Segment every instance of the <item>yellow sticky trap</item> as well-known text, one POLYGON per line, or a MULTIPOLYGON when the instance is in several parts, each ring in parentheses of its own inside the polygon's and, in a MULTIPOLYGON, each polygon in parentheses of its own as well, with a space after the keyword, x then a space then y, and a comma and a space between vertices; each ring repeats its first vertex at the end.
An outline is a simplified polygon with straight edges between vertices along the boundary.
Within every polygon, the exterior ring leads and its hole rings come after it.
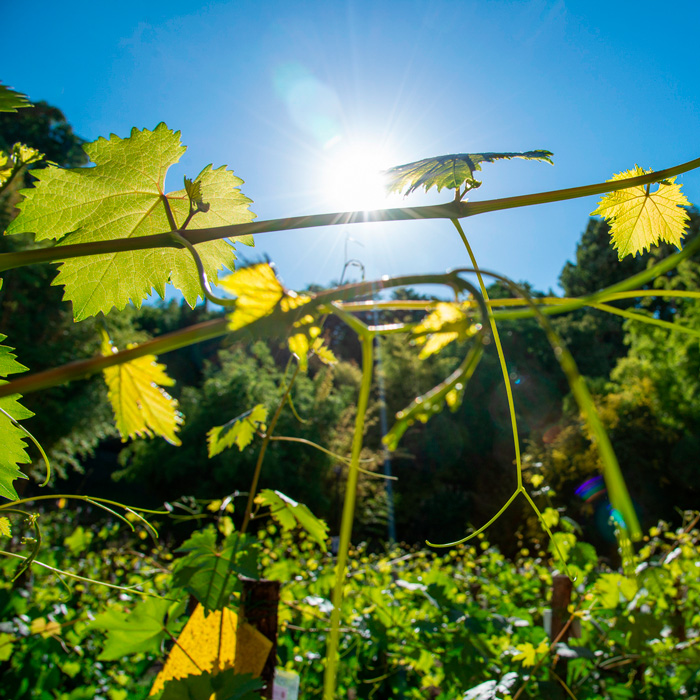
POLYGON ((259 677, 272 647, 272 642, 246 622, 239 627, 238 616, 232 610, 214 611, 206 615, 200 603, 195 609, 166 660, 164 667, 158 675, 149 694, 154 695, 162 689, 167 681, 178 679, 208 671, 213 673, 234 667, 236 673, 249 674, 259 677))

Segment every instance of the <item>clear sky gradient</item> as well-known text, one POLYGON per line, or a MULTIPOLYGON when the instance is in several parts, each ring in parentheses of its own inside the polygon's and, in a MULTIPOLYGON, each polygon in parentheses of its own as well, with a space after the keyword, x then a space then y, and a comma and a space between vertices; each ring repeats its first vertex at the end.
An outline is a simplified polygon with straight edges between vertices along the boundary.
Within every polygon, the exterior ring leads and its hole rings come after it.
MULTIPOLYGON (((161 120, 180 132, 189 151, 168 177, 169 190, 181 189, 183 175, 194 176, 208 163, 229 165, 245 182, 242 188, 259 219, 351 209, 365 205, 342 186, 348 157, 361 158, 373 167, 388 167, 426 157, 456 152, 553 150, 555 166, 517 161, 483 165, 483 186, 471 194, 472 201, 600 182, 637 164, 659 170, 700 156, 700 61, 698 50, 699 2, 556 2, 331 0, 312 2, 247 1, 198 3, 191 1, 8 2, 3 9, 3 83, 60 107, 78 134, 89 140, 114 133, 126 137, 133 126, 152 129, 161 120)), ((346 253, 364 263, 368 277, 443 270, 468 263, 458 238, 449 222, 369 224, 260 235, 255 248, 242 251, 252 261, 268 253, 288 286, 299 289, 312 282, 326 284, 339 277, 346 253)), ((465 228, 481 265, 543 290, 556 289, 559 272, 574 248, 598 199, 588 199, 482 215, 468 220, 465 228)), ((452 198, 434 192, 388 201, 385 206, 432 204, 452 198)), ((689 201, 700 204, 700 172, 679 177, 689 201)))

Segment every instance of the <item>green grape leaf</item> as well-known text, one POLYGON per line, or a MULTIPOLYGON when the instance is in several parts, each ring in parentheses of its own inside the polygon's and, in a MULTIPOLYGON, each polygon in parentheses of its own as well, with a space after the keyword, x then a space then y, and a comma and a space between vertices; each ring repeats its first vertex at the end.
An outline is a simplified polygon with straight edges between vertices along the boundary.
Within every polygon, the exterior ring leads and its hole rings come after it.
POLYGON ((26 96, 0 83, 0 112, 16 112, 18 108, 23 108, 31 106, 31 104, 26 96))
MULTIPOLYGON (((11 420, 10 416, 16 421, 28 418, 35 415, 19 403, 20 395, 16 394, 6 397, 0 398, 0 460, 0 495, 11 500, 16 500, 18 496, 13 484, 14 480, 28 477, 19 469, 18 464, 29 464, 31 460, 26 450, 25 433, 11 420)), ((10 347, 0 345, 0 376, 5 377, 11 374, 27 371, 27 368, 18 362, 10 347)), ((0 334, 0 343, 7 337, 0 334)), ((8 383, 0 379, 0 385, 8 383)))
POLYGON ((264 489, 256 496, 255 501, 258 505, 270 507, 270 516, 286 531, 300 527, 315 541, 319 544, 323 551, 326 551, 326 541, 328 537, 328 527, 326 523, 313 515, 306 505, 298 503, 284 494, 276 490, 264 489))
POLYGON ((482 184, 474 178, 474 173, 481 170, 481 163, 514 158, 543 161, 552 163, 552 153, 544 149, 525 152, 458 154, 453 154, 429 158, 391 168, 384 172, 388 180, 387 188, 389 192, 398 192, 407 195, 422 187, 427 191, 434 187, 440 192, 443 188, 457 189, 464 185, 466 191, 478 187, 482 184))
MULTIPOLYGON (((628 254, 634 255, 645 251, 662 241, 681 247, 681 241, 686 232, 689 216, 685 208, 691 205, 682 193, 680 185, 675 184, 675 177, 659 183, 657 191, 651 192, 649 185, 642 185, 608 193, 602 197, 597 208, 590 214, 604 217, 611 226, 610 232, 614 249, 618 251, 620 261, 628 254)), ((636 164, 634 169, 616 174, 610 182, 651 173, 651 169, 645 171, 636 164)))
POLYGON ((209 459, 235 444, 241 452, 252 440, 259 425, 264 430, 264 424, 267 418, 267 410, 263 405, 259 404, 248 411, 240 415, 223 425, 214 427, 208 432, 208 453, 209 459))
MULTIPOLYGON (((178 410, 178 403, 161 386, 172 386, 175 382, 166 373, 163 365, 157 363, 155 355, 148 355, 105 369, 103 373, 108 387, 108 395, 115 417, 117 428, 124 442, 129 438, 161 435, 167 442, 179 446, 181 442, 176 433, 183 421, 182 416, 178 410)), ((117 351, 107 336, 103 333, 102 355, 109 355, 117 351)))
POLYGON ((413 339, 416 345, 421 345, 420 359, 424 359, 438 352, 455 340, 465 340, 475 335, 480 329, 482 325, 474 323, 467 314, 461 304, 439 302, 433 308, 431 313, 412 329, 413 339))
POLYGON ((259 547, 255 538, 235 532, 226 537, 221 547, 217 546, 217 532, 212 526, 197 531, 175 551, 185 555, 173 564, 173 585, 188 590, 203 606, 207 612, 221 609, 226 605, 231 594, 238 589, 238 576, 242 575, 252 578, 257 578, 257 558, 259 547))
POLYGON ((310 297, 290 290, 286 290, 278 279, 272 267, 266 263, 260 263, 237 270, 220 281, 221 288, 237 297, 235 310, 229 317, 229 330, 236 330, 272 313, 278 304, 284 312, 298 307, 308 302, 310 297))
MULTIPOLYGON (((122 139, 114 135, 85 145, 84 150, 95 166, 67 169, 51 166, 36 172, 38 180, 34 188, 23 191, 24 199, 18 206, 21 212, 6 231, 12 235, 33 231, 37 240, 55 240, 64 245, 153 235, 171 230, 168 207, 176 226, 181 227, 190 213, 190 198, 185 189, 165 195, 166 170, 180 159, 185 150, 180 141, 180 135, 161 123, 153 131, 133 129, 129 138, 122 139)), ((181 291, 189 305, 194 306, 201 293, 196 267, 187 249, 161 248, 99 255, 63 261, 54 283, 65 286, 65 298, 72 301, 76 320, 116 308, 122 310, 130 300, 138 307, 154 290, 163 298, 166 284, 171 283, 181 291)), ((255 216, 247 209, 250 202, 237 188, 243 182, 223 167, 217 169, 207 166, 190 187, 199 190, 209 207, 207 211, 200 210, 187 225, 189 229, 248 222, 255 216)), ((214 280, 222 267, 234 268, 235 251, 227 241, 217 240, 199 244, 197 248, 208 277, 214 280)), ((235 240, 250 243, 249 237, 235 240)))
POLYGON ((417 421, 425 423, 437 413, 441 411, 445 403, 453 412, 460 406, 466 386, 477 366, 483 353, 483 346, 481 342, 477 342, 460 365, 448 378, 425 394, 416 398, 409 406, 396 414, 396 422, 383 438, 383 442, 390 451, 395 451, 404 432, 417 421))
POLYGON ((163 691, 158 700, 259 700, 261 696, 256 691, 262 688, 262 682, 258 679, 249 674, 236 674, 233 668, 214 674, 207 671, 201 674, 188 676, 181 679, 168 681, 165 685, 163 691))
POLYGON ((128 655, 144 652, 160 655, 160 645, 167 633, 175 631, 172 621, 165 622, 166 615, 173 601, 147 597, 130 612, 125 612, 114 606, 99 614, 90 624, 90 628, 104 630, 108 633, 105 645, 98 659, 105 661, 114 661, 128 655))

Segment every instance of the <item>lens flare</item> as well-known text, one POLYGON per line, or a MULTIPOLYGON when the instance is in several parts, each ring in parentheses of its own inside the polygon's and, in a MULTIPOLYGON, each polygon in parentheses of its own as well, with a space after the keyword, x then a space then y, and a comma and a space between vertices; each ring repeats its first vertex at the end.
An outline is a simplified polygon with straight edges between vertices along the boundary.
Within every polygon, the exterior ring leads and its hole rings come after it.
POLYGON ((596 476, 586 481, 576 489, 576 494, 583 500, 588 503, 590 503, 595 500, 606 492, 605 485, 602 476, 596 476))

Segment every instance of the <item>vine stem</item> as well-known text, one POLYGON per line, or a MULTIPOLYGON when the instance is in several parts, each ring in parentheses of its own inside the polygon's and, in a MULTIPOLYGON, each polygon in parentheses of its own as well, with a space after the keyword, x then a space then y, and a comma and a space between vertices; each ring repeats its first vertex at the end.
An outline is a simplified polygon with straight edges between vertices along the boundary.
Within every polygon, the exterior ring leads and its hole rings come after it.
POLYGON ((297 363, 296 367, 286 387, 282 397, 279 402, 274 415, 268 427, 259 452, 252 480, 243 521, 240 531, 241 535, 245 534, 251 517, 252 509, 258 485, 260 475, 266 451, 279 418, 300 370, 300 365, 297 363))
POLYGON ((519 491, 522 487, 522 466, 517 422, 510 378, 506 361, 492 308, 489 304, 489 299, 483 278, 470 244, 459 221, 453 218, 452 222, 459 234, 466 249, 478 280, 481 293, 488 310, 488 317, 494 342, 497 352, 502 373, 508 404, 512 429, 516 465, 517 485, 519 491))
MULTIPOLYGON (((178 231, 194 245, 207 241, 273 232, 325 226, 333 226, 357 223, 425 219, 457 219, 490 212, 586 197, 657 182, 700 167, 700 157, 673 167, 635 177, 563 189, 476 202, 461 202, 453 201, 445 204, 419 207, 343 212, 287 218, 190 230, 178 231)), ((71 258, 100 254, 168 247, 181 247, 180 243, 167 232, 153 235, 76 244, 62 245, 46 248, 0 254, 0 272, 24 265, 44 262, 61 261, 71 258)))
POLYGON ((82 379, 108 368, 151 354, 157 355, 228 334, 232 341, 247 341, 251 339, 279 335, 281 328, 289 327, 298 319, 300 314, 311 313, 318 307, 364 295, 373 294, 378 290, 396 287, 426 284, 446 285, 473 292, 486 318, 486 308, 478 291, 467 281, 460 279, 457 271, 439 274, 409 275, 347 285, 318 294, 302 307, 285 312, 278 308, 272 313, 242 328, 230 331, 228 318, 214 319, 163 335, 132 348, 109 354, 73 362, 59 367, 21 377, 0 385, 0 397, 16 394, 25 394, 63 384, 76 379, 82 379))
POLYGON ((360 454, 362 449, 365 418, 371 386, 373 363, 373 336, 368 330, 360 335, 362 350, 362 378, 357 405, 357 411, 352 445, 351 462, 349 469, 342 515, 336 571, 335 583, 332 597, 333 609, 331 615, 331 627, 326 654, 327 662, 324 675, 323 700, 334 700, 338 665, 338 653, 343 594, 355 507, 359 468, 360 454))
MULTIPOLYGON (((140 596, 154 598, 160 600, 168 600, 174 602, 179 602, 175 599, 172 599, 139 590, 134 586, 123 586, 81 576, 49 565, 43 562, 36 560, 32 560, 32 565, 46 569, 59 576, 65 576, 85 583, 99 585, 108 588, 138 595, 140 596)), ((0 550, 0 556, 9 557, 26 561, 29 557, 3 550, 0 550)))

